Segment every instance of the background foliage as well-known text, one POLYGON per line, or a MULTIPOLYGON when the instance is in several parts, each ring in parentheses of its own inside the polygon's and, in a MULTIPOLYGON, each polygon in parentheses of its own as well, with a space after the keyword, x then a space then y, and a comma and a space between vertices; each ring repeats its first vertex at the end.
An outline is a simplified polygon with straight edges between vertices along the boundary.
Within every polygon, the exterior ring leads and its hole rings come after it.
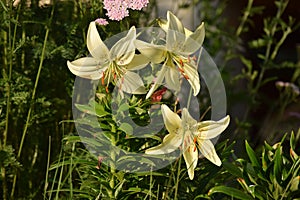
MULTIPOLYGON (((295 1, 280 0, 263 3, 251 0, 235 5, 233 1, 174 1, 174 12, 194 7, 195 16, 206 23, 206 37, 204 45, 206 49, 214 58, 220 69, 227 91, 228 111, 232 119, 231 126, 223 135, 217 145, 217 150, 223 162, 221 169, 203 159, 198 165, 194 181, 188 180, 184 164, 180 159, 163 169, 153 172, 132 174, 114 170, 101 164, 101 158, 95 158, 87 152, 77 136, 72 119, 72 90, 74 77, 67 69, 66 62, 87 55, 86 42, 86 33, 89 22, 105 15, 101 1, 53 1, 48 5, 41 6, 38 1, 21 1, 17 6, 8 0, 0 0, 0 17, 1 74, 0 83, 0 139, 1 195, 2 199, 127 199, 233 199, 299 199, 299 148, 300 126, 299 87, 300 83, 299 40, 299 13, 293 9, 300 5, 295 1)), ((144 11, 130 11, 130 16, 119 22, 110 21, 109 25, 100 28, 100 34, 103 39, 127 29, 132 25, 140 27, 149 25, 158 13, 158 2, 153 0, 144 11)), ((123 141, 132 151, 137 148, 134 141, 123 141)), ((148 105, 139 105, 145 111, 148 105)), ((207 95, 204 87, 201 96, 207 95)), ((109 96, 102 99, 109 102, 109 96)), ((110 108, 106 105, 105 109, 109 112, 110 108)), ((122 133, 122 128, 115 131, 122 133)))

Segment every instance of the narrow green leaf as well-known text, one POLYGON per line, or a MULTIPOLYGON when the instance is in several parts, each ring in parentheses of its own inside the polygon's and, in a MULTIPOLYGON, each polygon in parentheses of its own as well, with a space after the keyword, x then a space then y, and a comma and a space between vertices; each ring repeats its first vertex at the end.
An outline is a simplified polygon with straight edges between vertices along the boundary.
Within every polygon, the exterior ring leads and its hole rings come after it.
POLYGON ((99 117, 103 117, 109 114, 108 112, 104 111, 104 109, 103 109, 98 106, 95 107, 90 105, 75 104, 76 108, 81 111, 88 114, 95 115, 99 117))
POLYGON ((280 146, 279 149, 278 147, 275 153, 274 162, 274 174, 276 179, 279 184, 282 182, 282 164, 283 166, 282 159, 282 150, 280 146))
POLYGON ((243 177, 243 174, 240 168, 236 166, 229 162, 223 162, 222 165, 228 172, 236 177, 243 177))
POLYGON ((222 193, 227 195, 231 197, 243 200, 253 200, 253 198, 249 195, 237 189, 225 186, 217 186, 212 188, 211 188, 208 193, 208 195, 210 195, 216 193, 222 193))
POLYGON ((123 131, 127 134, 132 135, 133 133, 133 127, 128 123, 122 123, 119 127, 119 129, 123 131))
POLYGON ((290 147, 293 149, 295 149, 295 145, 296 145, 294 132, 292 130, 290 140, 290 147))
POLYGON ((247 153, 249 158, 251 162, 253 167, 258 167, 260 168, 261 166, 259 162, 257 157, 256 156, 255 152, 251 147, 247 141, 246 139, 245 144, 247 153))

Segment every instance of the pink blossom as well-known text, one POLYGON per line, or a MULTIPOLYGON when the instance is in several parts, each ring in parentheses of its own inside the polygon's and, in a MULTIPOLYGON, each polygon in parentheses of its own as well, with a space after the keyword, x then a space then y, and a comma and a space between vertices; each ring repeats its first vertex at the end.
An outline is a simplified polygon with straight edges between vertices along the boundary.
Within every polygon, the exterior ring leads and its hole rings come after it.
POLYGON ((125 17, 129 16, 129 13, 128 8, 134 10, 140 10, 144 7, 146 7, 149 2, 149 0, 105 0, 103 1, 104 7, 104 9, 108 10, 107 11, 106 15, 110 18, 108 19, 120 21, 121 20, 125 17))
POLYGON ((96 24, 105 26, 109 24, 107 20, 103 18, 99 18, 95 20, 95 22, 96 24))
POLYGON ((124 17, 129 16, 129 13, 127 9, 127 1, 121 0, 105 0, 103 1, 104 7, 105 10, 106 8, 107 12, 106 14, 111 20, 115 20, 119 21, 123 19, 124 17))
POLYGON ((128 2, 128 8, 135 10, 140 10, 144 7, 146 7, 149 2, 149 0, 127 0, 128 2))

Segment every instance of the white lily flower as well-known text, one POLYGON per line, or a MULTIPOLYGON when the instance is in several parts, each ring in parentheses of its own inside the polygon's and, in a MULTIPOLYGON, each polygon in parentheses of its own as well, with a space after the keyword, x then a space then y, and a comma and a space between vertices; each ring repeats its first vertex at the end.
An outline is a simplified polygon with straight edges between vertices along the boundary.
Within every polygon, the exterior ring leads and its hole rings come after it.
POLYGON ((87 47, 92 57, 83 57, 71 62, 68 61, 67 64, 70 71, 74 74, 81 77, 90 79, 95 80, 101 79, 102 84, 108 86, 108 84, 112 82, 118 86, 120 90, 129 93, 146 93, 143 82, 138 74, 130 71, 131 70, 136 70, 146 66, 149 61, 144 55, 135 55, 135 47, 133 42, 136 38, 136 30, 134 26, 128 31, 127 35, 114 44, 110 50, 107 47, 103 42, 97 30, 95 22, 94 21, 90 23, 87 35, 87 47))
POLYGON ((204 40, 205 35, 204 22, 193 32, 189 31, 188 29, 184 28, 182 24, 176 16, 169 11, 168 10, 167 17, 167 21, 160 20, 159 24, 166 33, 166 46, 150 44, 139 40, 135 40, 135 45, 142 55, 144 55, 149 58, 151 62, 156 63, 163 63, 162 69, 158 74, 157 79, 155 83, 147 94, 146 98, 149 98, 156 89, 158 85, 162 83, 164 79, 169 88, 179 92, 180 87, 179 80, 180 73, 190 84, 193 89, 194 97, 198 94, 200 90, 200 84, 199 75, 197 70, 196 61, 190 58, 189 56, 197 51, 201 46, 204 40))
POLYGON ((202 155, 217 166, 221 166, 221 161, 216 152, 213 144, 210 139, 214 138, 222 133, 226 129, 229 124, 230 118, 228 115, 222 119, 218 121, 211 121, 213 120, 198 122, 192 118, 185 107, 182 111, 182 117, 180 118, 176 113, 172 112, 168 106, 162 105, 161 107, 164 123, 169 133, 164 137, 163 141, 160 145, 147 149, 145 153, 148 154, 163 154, 170 153, 181 147, 188 171, 189 178, 192 180, 194 177, 194 169, 196 168, 198 160, 198 149, 202 155))

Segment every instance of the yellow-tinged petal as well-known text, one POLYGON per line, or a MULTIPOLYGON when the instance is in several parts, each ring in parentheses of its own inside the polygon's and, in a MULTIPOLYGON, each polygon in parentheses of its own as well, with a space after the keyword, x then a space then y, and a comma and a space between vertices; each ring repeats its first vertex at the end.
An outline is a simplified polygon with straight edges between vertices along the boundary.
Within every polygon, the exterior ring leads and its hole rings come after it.
POLYGON ((170 153, 176 150, 181 144, 182 140, 182 136, 181 136, 177 134, 169 134, 165 136, 162 143, 160 145, 150 148, 145 151, 146 154, 165 154, 170 153))
POLYGON ((129 71, 128 71, 117 81, 117 85, 122 91, 133 94, 142 94, 146 93, 146 91, 144 87, 144 84, 142 80, 139 75, 133 72, 129 71))
POLYGON ((184 151, 183 155, 186 165, 188 172, 188 173, 190 180, 193 180, 194 176, 194 169, 196 168, 198 159, 198 151, 196 147, 195 143, 193 143, 184 151))
POLYGON ((202 24, 192 33, 186 38, 186 40, 183 45, 180 49, 180 50, 184 55, 188 55, 192 54, 198 50, 202 45, 205 37, 205 28, 204 23, 200 23, 202 24))
POLYGON ((133 58, 131 62, 127 65, 125 67, 130 70, 138 70, 143 68, 147 66, 150 61, 149 60, 147 57, 141 54, 136 54, 133 58))
POLYGON ((196 67, 193 63, 195 62, 193 61, 189 62, 191 63, 185 63, 183 68, 184 72, 187 76, 188 79, 187 80, 190 84, 193 89, 193 95, 195 96, 199 93, 200 89, 200 81, 198 71, 196 67))
POLYGON ((135 54, 135 48, 134 43, 133 43, 136 37, 136 30, 134 26, 128 31, 128 32, 126 36, 118 41, 111 49, 110 52, 110 58, 115 61, 119 65, 125 65, 129 64, 132 60, 135 54))
POLYGON ((91 22, 89 26, 88 32, 87 35, 87 47, 91 55, 98 60, 101 64, 107 62, 109 59, 109 51, 108 49, 101 39, 99 35, 96 27, 95 22, 91 22))
POLYGON ((182 118, 181 116, 182 122, 182 126, 184 126, 188 125, 189 129, 194 128, 192 129, 196 129, 195 124, 196 126, 197 122, 190 114, 187 109, 188 108, 183 108, 182 113, 182 118))
POLYGON ((104 71, 108 68, 99 65, 99 61, 92 57, 85 57, 73 61, 71 62, 67 61, 67 65, 69 69, 74 75, 84 78, 95 80, 100 79, 103 75, 103 71, 104 71))
POLYGON ((167 67, 167 69, 165 73, 165 81, 167 85, 168 88, 176 91, 179 91, 180 89, 179 74, 177 70, 171 67, 167 67))
POLYGON ((206 158, 211 162, 218 166, 220 166, 222 164, 221 161, 216 152, 214 146, 210 140, 205 140, 197 139, 198 147, 198 148, 205 158, 206 158))
MULTIPOLYGON (((158 25, 166 32, 167 32, 169 25, 167 20, 162 19, 158 19, 158 25)), ((193 32, 186 28, 184 28, 185 35, 186 37, 190 36, 193 32)))
POLYGON ((155 82, 151 87, 146 96, 146 99, 148 99, 154 92, 162 83, 163 80, 165 76, 166 70, 167 72, 168 67, 164 66, 163 66, 161 70, 159 71, 155 82))
MULTIPOLYGON (((163 104, 161 107, 162 114, 164 122, 165 125, 169 133, 174 133, 174 135, 181 126, 181 120, 179 116, 177 114, 170 110, 170 109, 167 105, 163 104)), ((182 141, 182 138, 181 139, 182 141)))
POLYGON ((140 40, 135 40, 134 42, 135 46, 140 52, 141 54, 145 56, 152 62, 158 64, 156 63, 160 63, 165 60, 166 56, 166 51, 165 47, 160 45, 156 45, 144 42, 140 40))
POLYGON ((185 31, 183 26, 181 22, 174 14, 169 11, 168 11, 167 15, 168 23, 169 26, 168 27, 166 37, 166 46, 169 51, 175 51, 179 49, 184 45, 185 39, 185 31))
POLYGON ((229 125, 230 119, 229 115, 227 115, 227 116, 218 121, 212 121, 212 120, 200 122, 196 125, 198 126, 197 138, 201 140, 204 139, 210 139, 214 138, 222 133, 227 127, 229 125))
POLYGON ((167 32, 169 25, 167 20, 162 19, 158 19, 157 21, 159 26, 166 32, 167 32))

